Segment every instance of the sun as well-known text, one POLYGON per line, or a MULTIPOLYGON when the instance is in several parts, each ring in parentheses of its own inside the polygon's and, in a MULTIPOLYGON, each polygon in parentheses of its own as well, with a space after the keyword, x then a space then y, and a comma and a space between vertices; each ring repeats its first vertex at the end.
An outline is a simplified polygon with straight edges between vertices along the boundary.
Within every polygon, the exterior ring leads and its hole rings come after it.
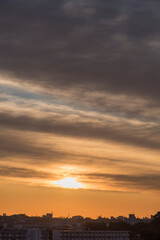
POLYGON ((74 178, 68 177, 69 178, 62 179, 58 181, 54 181, 53 184, 61 187, 64 188, 76 189, 83 188, 83 187, 82 183, 77 182, 74 178))

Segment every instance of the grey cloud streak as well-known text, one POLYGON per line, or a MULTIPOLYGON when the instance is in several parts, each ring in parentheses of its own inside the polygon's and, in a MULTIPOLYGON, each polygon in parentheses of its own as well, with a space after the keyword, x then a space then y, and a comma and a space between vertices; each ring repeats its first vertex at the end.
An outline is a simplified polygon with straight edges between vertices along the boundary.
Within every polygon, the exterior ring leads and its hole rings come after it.
MULTIPOLYGON (((68 145, 67 152, 65 146, 59 147, 52 139, 52 145, 49 145, 47 140, 45 143, 37 141, 37 140, 45 138, 49 139, 51 136, 36 132, 36 140, 35 138, 35 134, 32 132, 19 131, 19 130, 12 132, 5 128, 1 129, 0 127, 0 165, 6 163, 6 160, 10 164, 16 163, 26 164, 33 167, 37 166, 40 167, 58 168, 58 166, 68 165, 72 165, 88 169, 89 166, 97 166, 101 167, 108 166, 112 168, 118 168, 120 172, 120 168, 123 172, 125 169, 131 171, 143 171, 147 171, 153 168, 159 169, 160 166, 159 163, 154 163, 150 160, 145 162, 145 168, 143 159, 133 158, 131 156, 123 157, 119 156, 114 158, 114 156, 110 157, 106 155, 102 156, 99 151, 96 156, 92 150, 88 153, 81 147, 80 151, 73 151, 70 144, 68 145)), ((58 138, 59 143, 62 138, 58 138)), ((66 170, 67 175, 68 170, 66 170)))
POLYGON ((49 179, 55 177, 56 175, 45 172, 33 170, 33 169, 22 168, 14 167, 4 166, 0 166, 0 177, 6 177, 23 178, 32 178, 49 179))
POLYGON ((41 132, 60 135, 65 136, 69 136, 79 138, 89 138, 102 140, 106 141, 109 140, 126 144, 156 149, 159 150, 159 143, 160 137, 159 130, 159 126, 130 126, 125 123, 102 123, 97 124, 91 121, 83 122, 83 118, 76 121, 70 119, 68 120, 63 117, 48 117, 44 118, 33 117, 26 115, 14 115, 6 113, 0 113, 0 125, 8 128, 15 129, 19 129, 25 131, 41 132))
MULTIPOLYGON (((7 159, 10 163, 15 162, 27 163, 32 166, 38 165, 39 166, 46 166, 54 164, 74 164, 79 165, 83 164, 86 166, 90 164, 95 164, 98 160, 100 165, 105 163, 106 164, 115 165, 120 164, 127 161, 123 159, 117 159, 105 157, 97 156, 90 154, 89 155, 81 152, 80 153, 74 152, 71 150, 67 153, 65 149, 59 147, 55 142, 50 146, 46 140, 45 146, 43 142, 37 140, 42 139, 45 137, 48 138, 48 136, 41 135, 41 133, 36 133, 36 137, 31 133, 29 131, 27 135, 25 131, 19 131, 14 130, 14 131, 4 128, 0 128, 0 162, 6 163, 5 162, 7 159)), ((140 165, 143 163, 139 163, 140 165)))
POLYGON ((5 128, 0 128, 0 159, 4 161, 7 159, 13 158, 15 162, 16 161, 21 161, 27 158, 27 162, 33 164, 37 164, 37 160, 39 164, 43 164, 52 161, 59 161, 68 156, 67 155, 67 154, 60 151, 55 146, 50 149, 49 146, 44 146, 39 143, 33 139, 32 140, 32 135, 30 138, 24 135, 24 132, 20 134, 20 132, 13 132, 5 131, 5 128))
POLYGON ((107 186, 109 184, 110 186, 110 184, 114 187, 119 187, 126 188, 131 190, 138 189, 138 191, 145 190, 151 190, 160 191, 160 177, 158 172, 153 172, 139 175, 128 174, 130 175, 124 174, 113 174, 93 173, 81 175, 84 177, 84 176, 91 180, 89 181, 95 181, 96 182, 100 180, 101 182, 107 186))

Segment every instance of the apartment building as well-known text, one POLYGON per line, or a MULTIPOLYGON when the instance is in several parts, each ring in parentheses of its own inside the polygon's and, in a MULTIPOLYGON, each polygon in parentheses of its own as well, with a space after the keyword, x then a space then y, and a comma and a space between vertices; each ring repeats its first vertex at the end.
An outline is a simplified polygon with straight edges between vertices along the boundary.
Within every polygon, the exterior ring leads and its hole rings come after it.
POLYGON ((129 240, 129 232, 127 231, 53 231, 52 234, 52 239, 55 240, 129 240))

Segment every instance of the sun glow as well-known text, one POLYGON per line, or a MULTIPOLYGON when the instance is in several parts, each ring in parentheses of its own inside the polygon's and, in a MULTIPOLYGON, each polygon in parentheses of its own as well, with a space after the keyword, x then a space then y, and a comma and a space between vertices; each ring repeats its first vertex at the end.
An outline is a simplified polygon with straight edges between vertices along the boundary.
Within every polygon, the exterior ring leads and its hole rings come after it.
POLYGON ((66 179, 62 179, 58 181, 54 181, 53 184, 61 187, 64 188, 76 189, 83 188, 83 187, 82 183, 77 182, 74 178, 64 178, 66 179))

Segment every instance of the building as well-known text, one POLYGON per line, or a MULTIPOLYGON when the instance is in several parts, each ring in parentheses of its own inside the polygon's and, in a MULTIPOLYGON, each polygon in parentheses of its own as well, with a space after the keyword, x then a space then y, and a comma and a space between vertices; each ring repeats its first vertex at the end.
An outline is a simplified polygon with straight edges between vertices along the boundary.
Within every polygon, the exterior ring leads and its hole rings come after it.
POLYGON ((129 223, 130 225, 134 225, 136 223, 136 219, 135 214, 129 214, 129 223))
POLYGON ((52 233, 51 231, 35 229, 27 229, 29 230, 23 229, 0 229, 0 240, 52 240, 52 233))
POLYGON ((43 219, 44 218, 52 220, 53 218, 53 213, 46 213, 46 215, 43 215, 43 219))
POLYGON ((21 240, 28 240, 27 237, 27 231, 25 230, 9 229, 0 229, 0 240, 18 240, 16 239, 21 240))
POLYGON ((0 229, 0 240, 129 240, 129 232, 125 231, 79 231, 59 230, 50 230, 30 229, 0 229))
POLYGON ((129 232, 127 231, 53 231, 52 234, 52 239, 55 240, 129 240, 129 232))

